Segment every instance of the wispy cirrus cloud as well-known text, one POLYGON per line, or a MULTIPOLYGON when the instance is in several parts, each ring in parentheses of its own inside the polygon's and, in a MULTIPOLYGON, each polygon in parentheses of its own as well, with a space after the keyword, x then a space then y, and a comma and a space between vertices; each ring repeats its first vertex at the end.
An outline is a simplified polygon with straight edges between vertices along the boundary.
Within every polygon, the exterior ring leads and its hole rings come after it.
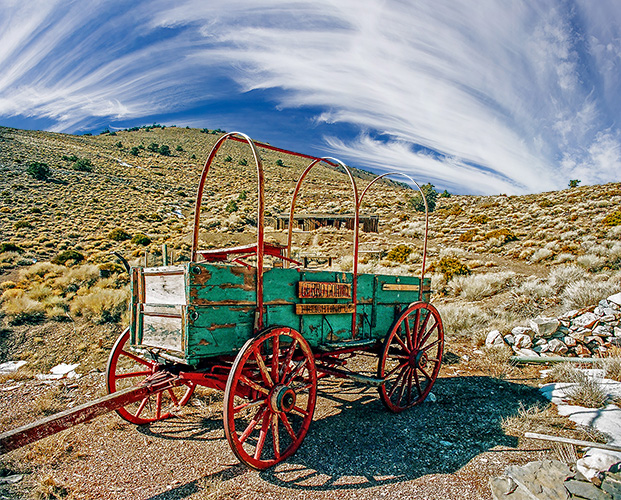
MULTIPOLYGON (((570 178, 580 178, 585 184, 618 180, 621 159, 621 136, 616 119, 621 103, 617 93, 621 64, 620 10, 613 0, 568 2, 557 0, 510 3, 490 0, 474 3, 463 1, 409 2, 394 0, 326 0, 287 2, 272 0, 214 2, 182 1, 172 6, 164 0, 132 3, 68 2, 15 3, 0 0, 0 9, 7 13, 0 25, 0 117, 17 115, 50 118, 54 130, 71 131, 103 123, 176 113, 190 123, 223 115, 233 127, 244 130, 248 109, 224 108, 241 94, 268 91, 256 112, 270 106, 282 113, 306 113, 299 134, 322 131, 324 149, 352 164, 380 172, 396 169, 456 192, 487 193, 533 192, 564 187, 570 178)), ((277 132, 278 124, 258 120, 250 125, 263 139, 277 132)))

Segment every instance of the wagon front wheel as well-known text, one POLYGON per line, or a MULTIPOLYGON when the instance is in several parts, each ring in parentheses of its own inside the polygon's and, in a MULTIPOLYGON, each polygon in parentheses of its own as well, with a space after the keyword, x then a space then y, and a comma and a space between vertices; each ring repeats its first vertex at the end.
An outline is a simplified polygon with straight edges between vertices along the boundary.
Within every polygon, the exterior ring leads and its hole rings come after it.
MULTIPOLYGON (((160 365, 155 361, 144 359, 129 350, 130 331, 128 327, 118 338, 110 354, 106 371, 107 390, 109 394, 140 384, 145 379, 160 370, 160 365)), ((167 418, 173 415, 172 411, 186 404, 190 399, 194 391, 194 384, 189 383, 156 393, 147 395, 144 399, 116 410, 122 418, 132 423, 140 425, 149 423, 167 418)))
POLYGON ((247 341, 237 355, 228 378, 224 395, 224 428, 227 439, 234 453, 241 462, 255 469, 265 469, 278 463, 290 456, 298 449, 306 435, 313 417, 316 399, 317 378, 313 354, 308 343, 299 332, 287 327, 270 327, 256 337, 247 341))
POLYGON ((396 413, 411 407, 424 401, 428 395, 438 375, 440 369, 444 343, 443 325, 439 314, 435 306, 420 301, 409 306, 398 318, 387 335, 382 354, 378 364, 378 377, 386 380, 379 390, 381 400, 388 409, 396 413))

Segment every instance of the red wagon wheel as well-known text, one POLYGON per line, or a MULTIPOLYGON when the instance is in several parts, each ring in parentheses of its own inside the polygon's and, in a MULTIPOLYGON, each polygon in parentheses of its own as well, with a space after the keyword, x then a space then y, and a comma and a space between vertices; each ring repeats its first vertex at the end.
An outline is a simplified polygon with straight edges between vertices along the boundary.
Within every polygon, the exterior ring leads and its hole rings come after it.
POLYGON ((379 389, 381 400, 388 409, 394 412, 400 412, 424 401, 430 392, 440 370, 444 341, 442 321, 436 308, 428 303, 418 302, 409 306, 399 317, 391 329, 386 338, 382 355, 378 365, 378 377, 386 380, 379 389))
POLYGON ((238 353, 228 378, 224 395, 224 429, 231 448, 240 461, 256 469, 265 469, 278 463, 290 456, 299 448, 309 428, 315 409, 317 380, 314 358, 309 345, 299 332, 287 327, 270 327, 246 343, 238 353))
MULTIPOLYGON (((106 371, 108 393, 113 393, 137 385, 147 377, 158 371, 160 366, 157 362, 143 359, 125 348, 130 336, 130 332, 128 328, 118 338, 110 354, 106 371)), ((132 423, 140 425, 164 419, 172 416, 172 410, 186 404, 192 396, 195 385, 188 382, 188 384, 173 388, 147 396, 140 401, 128 405, 115 411, 123 418, 132 423)))

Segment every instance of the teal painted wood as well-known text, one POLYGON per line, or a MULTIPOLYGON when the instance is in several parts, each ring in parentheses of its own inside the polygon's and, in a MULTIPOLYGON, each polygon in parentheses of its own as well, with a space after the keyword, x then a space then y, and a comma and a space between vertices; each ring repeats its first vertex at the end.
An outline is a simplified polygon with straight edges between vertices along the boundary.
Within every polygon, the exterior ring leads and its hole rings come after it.
MULTIPOLYGON (((180 335, 183 359, 192 366, 207 358, 225 355, 235 355, 247 340, 255 335, 256 313, 256 278, 254 269, 226 264, 190 263, 182 266, 185 297, 170 296, 182 316, 180 335)), ((264 326, 282 325, 299 330, 312 347, 345 341, 352 338, 352 318, 350 313, 326 314, 296 314, 296 304, 351 304, 351 298, 299 298, 298 285, 302 281, 352 284, 353 274, 343 272, 274 268, 264 272, 264 326)), ((400 311, 419 298, 419 278, 410 276, 394 276, 363 274, 358 276, 357 338, 383 339, 400 311)), ((132 343, 141 344, 144 318, 140 310, 153 308, 143 302, 145 294, 140 292, 142 269, 137 268, 132 279, 132 343)), ((166 278, 157 277, 155 286, 160 287, 157 294, 149 294, 166 300, 166 278)), ((428 301, 430 292, 425 292, 423 298, 428 301)), ((157 338, 157 332, 153 332, 149 338, 157 338)), ((425 286, 429 288, 430 280, 425 279, 425 286)), ((151 321, 149 328, 153 330, 152 324, 159 325, 151 321)))

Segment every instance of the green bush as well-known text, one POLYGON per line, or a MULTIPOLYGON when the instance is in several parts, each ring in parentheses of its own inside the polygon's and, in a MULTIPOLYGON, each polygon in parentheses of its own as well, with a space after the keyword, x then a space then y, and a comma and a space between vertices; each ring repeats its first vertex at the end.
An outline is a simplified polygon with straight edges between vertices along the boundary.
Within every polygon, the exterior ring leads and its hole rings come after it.
POLYGON ((109 233, 108 238, 114 241, 125 241, 130 239, 131 237, 127 232, 120 228, 116 228, 109 233))
POLYGON ((87 172, 91 172, 92 170, 92 164, 90 160, 82 158, 77 160, 74 164, 73 168, 78 171, 87 172))
POLYGON ((575 179, 571 180, 570 180, 568 185, 570 188, 574 188, 578 186, 581 182, 581 180, 575 179))
POLYGON ((285 166, 284 162, 280 159, 279 159, 277 160, 276 161, 276 165, 281 167, 285 166))
POLYGON ((477 214, 479 215, 472 216, 470 220, 474 223, 481 224, 486 224, 490 220, 488 216, 485 214, 477 214))
POLYGON ((139 245, 147 246, 151 243, 151 239, 146 235, 141 233, 136 233, 131 240, 131 243, 139 245))
POLYGON ((158 152, 159 148, 159 144, 154 142, 153 142, 148 145, 146 149, 152 152, 158 152))
POLYGON ((31 223, 27 220, 22 220, 15 222, 13 225, 14 229, 31 228, 33 227, 31 223))
MULTIPOLYGON (((435 210, 436 202, 438 194, 434 187, 431 183, 427 183, 429 184, 422 185, 421 188, 427 202, 428 210, 429 212, 433 212, 435 210)), ((425 212, 425 205, 422 197, 420 192, 418 192, 409 200, 409 204, 412 209, 419 212, 425 212)))
POLYGON ((468 275, 472 272, 467 266, 458 259, 454 257, 444 256, 438 262, 434 262, 428 269, 429 272, 435 272, 442 273, 448 282, 453 277, 459 275, 468 275))
POLYGON ((116 147, 120 149, 121 148, 123 148, 123 145, 121 141, 119 141, 116 143, 116 147))
POLYGON ((451 196, 451 195, 447 190, 443 190, 445 191, 440 194, 440 198, 450 198, 451 196))
POLYGON ((231 213, 237 211, 239 209, 237 204, 235 200, 230 200, 225 209, 227 212, 231 213))
POLYGON ((139 148, 134 146, 130 149, 129 153, 134 156, 138 156, 139 154, 139 148))
POLYGON ((230 162, 234 159, 229 155, 227 155, 224 159, 225 162, 230 162))
POLYGON ((25 251, 13 243, 7 242, 2 242, 4 243, 0 243, 0 253, 9 252, 15 252, 22 253, 25 251))
POLYGON ((170 156, 171 153, 168 145, 163 145, 159 147, 158 151, 160 155, 166 156, 170 156))
POLYGON ((84 261, 84 255, 74 250, 67 250, 60 253, 51 260, 52 264, 70 266, 78 263, 84 261))
POLYGON ((181 145, 177 145, 176 147, 176 151, 179 152, 183 152, 184 150, 182 146, 181 145))
POLYGON ((243 166, 247 166, 248 164, 247 160, 244 158, 243 158, 238 161, 239 166, 240 165, 243 166))
POLYGON ((386 257, 388 260, 400 263, 405 263, 408 259, 410 255, 413 251, 413 249, 404 244, 400 244, 389 251, 386 257))
POLYGON ((47 180, 50 174, 50 170, 49 166, 45 163, 39 162, 32 162, 27 169, 27 174, 38 180, 47 180))

